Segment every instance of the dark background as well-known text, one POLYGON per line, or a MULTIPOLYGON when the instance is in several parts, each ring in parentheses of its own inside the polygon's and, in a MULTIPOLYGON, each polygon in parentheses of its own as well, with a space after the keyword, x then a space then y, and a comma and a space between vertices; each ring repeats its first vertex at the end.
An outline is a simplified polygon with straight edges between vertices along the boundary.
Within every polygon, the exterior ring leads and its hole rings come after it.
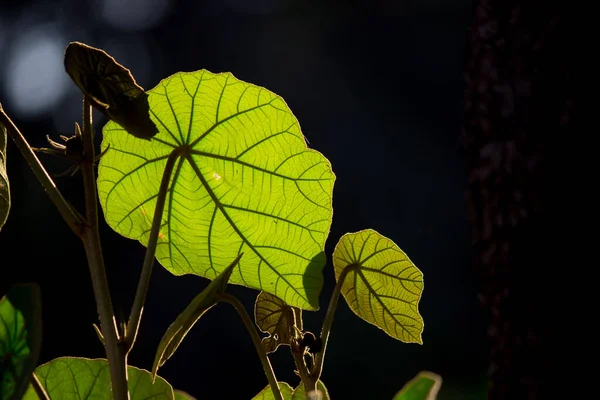
MULTIPOLYGON (((328 157, 337 176, 334 192, 334 219, 326 249, 329 258, 338 239, 345 233, 372 228, 395 241, 425 274, 425 288, 419 309, 425 321, 422 345, 400 343, 355 316, 341 300, 335 318, 322 377, 333 399, 388 399, 419 371, 429 370, 444 376, 439 399, 485 399, 487 363, 486 328, 477 299, 476 279, 471 266, 471 244, 464 193, 467 180, 464 163, 457 149, 463 109, 465 36, 473 11, 469 0, 356 1, 234 0, 201 2, 166 0, 116 2, 117 0, 3 1, 0 7, 0 102, 33 146, 43 146, 46 133, 58 141, 58 133, 72 135, 74 120, 80 121, 81 95, 63 71, 62 56, 67 43, 76 40, 104 49, 132 71, 138 82, 148 90, 173 72, 206 69, 212 72, 230 71, 239 79, 260 85, 282 96, 298 119, 311 146, 328 157)), ((44 340, 40 364, 60 356, 104 357, 103 350, 92 328, 97 316, 83 249, 77 238, 69 231, 11 142, 7 158, 14 204, 7 224, 0 234, 0 294, 14 282, 35 281, 43 288, 44 340)), ((160 372, 175 388, 184 390, 199 398, 249 399, 268 384, 254 349, 237 314, 226 305, 218 305, 199 322, 160 372)), ((171 322, 208 281, 194 276, 176 277, 156 265, 138 340, 129 360, 130 364, 150 370, 159 340, 171 322)), ((103 226, 101 232, 116 315, 129 313, 144 253, 143 245, 126 239, 103 226)), ((334 283, 331 265, 326 265, 320 312, 305 312, 305 328, 319 331, 334 283)), ((271 357, 278 378, 296 386, 292 360, 285 347, 271 357)), ((74 204, 81 204, 81 181, 79 176, 57 180, 60 188, 74 204)), ((230 290, 251 310, 257 292, 234 285, 230 290)), ((46 157, 42 158, 50 172, 62 172, 69 164, 46 157)), ((98 133, 106 120, 95 114, 98 133)))

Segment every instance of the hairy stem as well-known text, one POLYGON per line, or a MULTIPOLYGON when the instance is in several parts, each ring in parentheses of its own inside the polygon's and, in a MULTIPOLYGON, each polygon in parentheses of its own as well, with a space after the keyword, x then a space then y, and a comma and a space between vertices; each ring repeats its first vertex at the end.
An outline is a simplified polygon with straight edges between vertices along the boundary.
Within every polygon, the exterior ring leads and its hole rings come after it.
POLYGON ((105 348, 109 366, 113 396, 115 400, 129 400, 129 394, 127 384, 127 354, 120 342, 113 310, 100 241, 98 226, 98 211, 96 183, 94 169, 94 145, 92 133, 92 109, 88 98, 84 95, 83 108, 83 136, 85 157, 82 163, 82 171, 84 184, 87 225, 84 230, 82 238, 88 261, 95 298, 100 320, 102 333, 105 341, 105 348))
POLYGON ((169 155, 162 178, 155 208, 152 225, 141 273, 135 297, 130 316, 128 321, 124 340, 127 351, 130 351, 135 342, 141 319, 152 272, 160 228, 167 195, 169 191, 169 184, 175 163, 180 156, 180 151, 174 151, 169 155))
POLYGON ((305 389, 306 393, 316 390, 316 380, 310 375, 305 361, 304 354, 296 351, 292 348, 291 352, 295 362, 298 372, 300 376, 305 389))
POLYGON ((32 170, 40 183, 45 190, 65 221, 74 233, 80 237, 82 236, 83 221, 71 206, 64 198, 22 134, 4 111, 0 104, 0 123, 5 126, 9 134, 32 170))
POLYGON ((315 358, 315 362, 311 372, 311 376, 316 383, 320 378, 322 371, 326 349, 335 311, 339 298, 343 282, 350 271, 354 270, 353 266, 348 266, 342 271, 332 294, 328 307, 322 329, 321 334, 322 347, 321 351, 316 354, 315 358))
POLYGON ((277 381, 269 359, 262 345, 261 339, 255 328, 252 320, 241 302, 234 296, 226 294, 223 294, 218 297, 220 301, 228 303, 234 307, 240 316, 251 337, 258 354, 272 391, 276 400, 283 400, 283 397, 278 385, 277 381))

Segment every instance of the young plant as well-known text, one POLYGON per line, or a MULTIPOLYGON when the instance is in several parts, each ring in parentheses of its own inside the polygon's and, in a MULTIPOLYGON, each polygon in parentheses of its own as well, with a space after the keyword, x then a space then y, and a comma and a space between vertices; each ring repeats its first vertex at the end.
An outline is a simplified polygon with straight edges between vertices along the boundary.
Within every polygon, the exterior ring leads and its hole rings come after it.
MULTIPOLYGON (((96 398, 124 400, 162 396, 167 399, 184 399, 192 397, 175 390, 156 372, 172 356, 193 325, 218 302, 228 303, 238 312, 256 348, 269 384, 255 399, 330 398, 321 377, 332 320, 341 293, 355 314, 399 341, 422 344, 423 321, 417 309, 423 288, 423 274, 391 240, 370 229, 342 236, 332 256, 337 282, 319 335, 303 329, 302 310, 316 310, 323 282, 322 271, 326 261, 324 247, 332 220, 332 193, 335 177, 328 159, 308 147, 298 122, 282 98, 263 88, 239 80, 229 73, 214 74, 205 70, 173 74, 147 93, 135 81, 130 72, 101 50, 73 41, 65 51, 65 69, 83 93, 83 124, 61 145, 49 139, 50 149, 33 149, 0 106, 0 230, 8 214, 10 201, 6 161, 6 130, 71 229, 81 239, 87 255, 101 327, 95 327, 106 350, 107 359, 60 358, 35 368, 41 335, 39 291, 35 285, 14 287, 0 302, 0 399, 63 399, 69 393, 85 393, 96 398), (170 325, 159 345, 151 372, 127 365, 127 356, 135 342, 155 259, 174 275, 194 274, 213 280, 170 325), (98 199, 108 225, 123 236, 140 241, 147 248, 133 306, 125 328, 117 328, 105 271, 98 228, 98 199), (34 152, 66 157, 75 162, 69 173, 82 169, 86 209, 80 213, 64 198, 34 152), (302 383, 296 388, 277 380, 267 355, 282 346, 289 347, 302 383), (259 290, 255 305, 254 322, 238 299, 226 292, 228 282, 259 290), (102 148, 97 156, 93 143, 92 106, 111 119, 103 128, 102 148), (99 161, 97 181, 94 166, 99 161)), ((397 394, 395 399, 434 399, 441 380, 432 381, 431 374, 420 376, 397 394)))

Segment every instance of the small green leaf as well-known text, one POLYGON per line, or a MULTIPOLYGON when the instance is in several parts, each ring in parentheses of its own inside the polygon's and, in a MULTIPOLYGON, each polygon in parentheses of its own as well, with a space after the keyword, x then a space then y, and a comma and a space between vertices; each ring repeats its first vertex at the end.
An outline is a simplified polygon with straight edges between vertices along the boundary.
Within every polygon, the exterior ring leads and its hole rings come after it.
POLYGON ((255 321, 258 327, 262 331, 270 335, 262 339, 263 347, 267 353, 271 353, 275 351, 279 345, 290 345, 292 338, 296 337, 298 330, 302 331, 302 311, 296 307, 292 307, 288 305, 276 296, 263 292, 261 292, 257 297, 255 304, 255 321))
POLYGON ((177 275, 194 274, 213 279, 242 251, 246 254, 231 278, 231 282, 274 294, 291 306, 313 310, 318 309, 318 300, 323 281, 322 270, 325 263, 324 248, 332 220, 332 191, 335 178, 328 160, 316 151, 308 149, 298 122, 282 98, 265 89, 239 80, 229 73, 215 74, 202 70, 190 73, 177 73, 161 81, 158 86, 148 92, 152 119, 160 130, 152 141, 141 146, 139 140, 123 133, 123 128, 110 121, 103 129, 102 150, 109 149, 100 161, 98 175, 98 193, 107 223, 120 234, 147 244, 161 179, 169 156, 178 157, 167 196, 155 258, 168 270, 177 275))
MULTIPOLYGON (((264 389, 255 396, 252 400, 275 400, 275 397, 271 389, 270 385, 267 385, 264 389)), ((289 384, 285 382, 278 382, 278 385, 282 394, 283 400, 292 400, 293 390, 289 384)))
POLYGON ((152 370, 153 376, 156 376, 158 370, 174 353, 189 331, 205 312, 218 303, 218 295, 224 293, 229 279, 235 266, 239 263, 242 253, 215 279, 198 295, 192 301, 171 325, 163 336, 157 350, 152 370))
POLYGON ((181 390, 174 390, 174 399, 177 400, 196 400, 196 398, 181 390))
POLYGON ((19 400, 27 389, 31 374, 37 363, 41 345, 41 300, 39 287, 35 284, 14 285, 7 294, 0 299, 0 399, 19 400))
POLYGON ((90 99, 93 106, 121 126, 129 133, 141 139, 151 139, 158 131, 156 126, 149 116, 149 109, 148 96, 144 91, 142 87, 138 85, 128 69, 121 65, 112 57, 102 50, 77 42, 72 42, 66 47, 64 63, 66 71, 82 92, 90 99))
MULTIPOLYGON (((319 393, 316 395, 321 397, 315 397, 315 400, 330 400, 330 395, 329 397, 328 391, 323 382, 319 380, 317 383, 317 389, 319 393)), ((305 400, 306 396, 305 389, 302 381, 297 388, 293 392, 292 400, 305 400)))
POLYGON ((439 391, 442 383, 442 378, 437 374, 426 371, 422 371, 417 376, 407 383, 404 386, 394 397, 393 400, 436 400, 439 391))
POLYGON ((423 320, 418 310, 418 305, 423 289, 423 274, 394 242, 371 229, 345 234, 339 241, 334 251, 333 257, 336 279, 340 279, 341 273, 347 274, 342 285, 341 292, 351 308, 359 317, 383 330, 389 335, 404 342, 422 344, 423 320))
MULTIPOLYGON (((109 365, 106 359, 92 359, 69 357, 61 357, 40 366, 34 372, 51 400, 112 400, 109 365)), ((128 365, 128 386, 131 400, 175 400, 172 386, 159 376, 153 384, 153 376, 148 371, 134 367, 128 365)), ((40 400, 31 386, 22 400, 40 400)))
POLYGON ((8 217, 11 204, 10 195, 10 190, 6 166, 7 135, 5 127, 0 122, 0 232, 8 217))

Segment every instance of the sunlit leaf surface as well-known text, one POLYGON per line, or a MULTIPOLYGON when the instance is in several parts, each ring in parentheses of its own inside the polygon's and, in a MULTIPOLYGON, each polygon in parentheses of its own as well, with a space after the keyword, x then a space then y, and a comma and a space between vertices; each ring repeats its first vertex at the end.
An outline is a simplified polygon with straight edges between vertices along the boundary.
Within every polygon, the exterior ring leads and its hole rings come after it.
POLYGON ((383 330, 391 336, 404 342, 422 344, 423 320, 418 310, 418 305, 423 289, 423 274, 394 242, 373 230, 369 229, 353 233, 345 234, 339 241, 334 251, 333 257, 336 279, 339 279, 344 270, 348 269, 341 291, 350 307, 359 317, 383 330))
MULTIPOLYGON (((34 372, 51 400, 113 400, 110 382, 110 375, 108 363, 105 359, 92 359, 69 357, 60 357, 40 366, 34 372)), ((128 386, 131 400, 175 400, 172 386, 159 376, 153 384, 150 372, 130 366, 128 366, 128 386)), ((40 400, 31 385, 22 400, 40 400)))
POLYGON ((302 313, 300 309, 288 305, 277 297, 262 291, 257 297, 255 304, 255 320, 257 325, 261 331, 270 335, 262 339, 263 347, 267 353, 275 352, 279 345, 290 345, 292 338, 296 337, 297 330, 302 330, 302 313))
POLYGON ((427 371, 423 371, 410 381, 394 396, 393 400, 436 400, 439 391, 442 383, 442 378, 437 374, 427 371))
POLYGON ((325 261, 323 250, 332 219, 332 191, 335 178, 328 160, 316 151, 308 149, 298 122, 281 97, 263 88, 240 81, 229 73, 215 74, 202 70, 191 73, 178 73, 160 82, 158 86, 148 92, 151 116, 160 131, 149 143, 126 134, 118 124, 110 122, 104 127, 102 149, 110 148, 100 162, 98 184, 100 201, 109 225, 124 236, 147 243, 161 178, 169 155, 174 152, 178 158, 171 180, 160 231, 156 257, 163 266, 176 275, 191 274, 214 278, 242 251, 245 255, 229 281, 276 295, 290 305, 305 309, 316 309, 322 284, 322 271, 325 261))
MULTIPOLYGON (((255 396, 252 400, 275 400, 275 397, 271 389, 270 385, 267 385, 264 389, 255 396)), ((293 390, 289 384, 285 382, 278 382, 278 385, 282 394, 284 400, 292 400, 293 390)))

